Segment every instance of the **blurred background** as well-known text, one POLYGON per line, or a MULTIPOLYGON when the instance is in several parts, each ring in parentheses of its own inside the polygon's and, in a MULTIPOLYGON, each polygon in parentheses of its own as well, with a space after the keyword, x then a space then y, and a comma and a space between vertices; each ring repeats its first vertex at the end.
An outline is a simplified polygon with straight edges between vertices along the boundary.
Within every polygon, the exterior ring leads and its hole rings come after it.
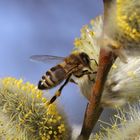
MULTIPOLYGON (((0 78, 10 76, 18 78, 21 78, 25 81, 29 81, 37 85, 37 84, 43 73, 47 71, 51 67, 55 65, 55 64, 46 63, 48 64, 36 63, 29 60, 29 56, 36 54, 45 54, 62 56, 66 56, 70 54, 73 47, 73 42, 75 38, 80 36, 80 30, 82 26, 89 23, 91 19, 103 13, 103 7, 102 0, 58 0, 0 0, 0 78)), ((79 94, 80 92, 76 85, 69 83, 65 88, 61 96, 58 100, 60 107, 63 107, 68 117, 69 122, 73 124, 78 125, 82 124, 85 109, 87 101, 79 94)), ((104 119, 109 117, 109 112, 105 111, 102 116, 103 120, 104 119)), ((53 95, 56 88, 49 91, 49 94, 53 95)))

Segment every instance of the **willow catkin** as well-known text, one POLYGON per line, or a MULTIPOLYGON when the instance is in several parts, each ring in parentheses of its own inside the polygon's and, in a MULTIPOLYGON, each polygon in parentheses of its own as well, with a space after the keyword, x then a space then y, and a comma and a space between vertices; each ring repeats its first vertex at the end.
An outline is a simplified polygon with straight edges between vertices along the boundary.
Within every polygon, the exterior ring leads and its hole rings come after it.
POLYGON ((21 79, 19 80, 16 79, 11 77, 6 77, 8 78, 1 79, 0 82, 0 135, 2 140, 17 140, 15 139, 22 140, 54 140, 66 140, 70 139, 70 129, 65 117, 64 112, 60 111, 56 105, 57 104, 53 104, 49 106, 46 104, 47 100, 43 97, 43 93, 37 89, 34 85, 29 83, 30 82, 24 83, 23 83, 21 79))
POLYGON ((90 140, 139 140, 140 138, 140 104, 138 101, 134 106, 130 105, 127 106, 127 108, 119 109, 118 108, 118 113, 113 116, 110 123, 100 121, 102 125, 100 130, 99 133, 93 134, 91 135, 90 140))
POLYGON ((116 54, 117 54, 121 57, 124 54, 128 54, 132 56, 137 55, 137 57, 140 53, 140 9, 140 1, 138 0, 117 0, 114 2, 112 2, 109 12, 108 18, 106 22, 104 35, 102 36, 100 40, 104 40, 103 42, 107 48, 108 45, 116 54))
POLYGON ((127 56, 128 62, 125 64, 118 59, 114 64, 112 67, 111 71, 109 73, 108 78, 106 82, 102 98, 101 97, 102 103, 102 105, 109 106, 109 107, 121 106, 127 103, 128 102, 134 102, 138 100, 140 96, 140 61, 140 57, 133 57, 129 56, 128 58, 127 56))
MULTIPOLYGON (((127 60, 128 62, 127 63, 123 63, 120 59, 117 59, 113 65, 109 73, 105 86, 103 94, 102 93, 101 103, 103 107, 110 107, 121 106, 125 104, 129 101, 129 102, 133 102, 137 100, 139 98, 140 94, 140 67, 139 69, 140 63, 140 57, 138 56, 134 56, 126 55, 127 60)), ((90 25, 87 25, 83 27, 81 31, 81 35, 75 42, 75 50, 73 51, 83 51, 89 55, 91 59, 95 59, 98 62, 99 51, 100 47, 98 43, 98 39, 97 39, 102 33, 103 23, 101 15, 93 20, 92 21, 90 25), (92 36, 91 38, 91 34, 92 32, 92 36)), ((76 79, 81 91, 84 96, 88 99, 89 99, 94 81, 94 80, 91 81, 87 75, 83 76, 83 77, 76 79)), ((93 62, 91 60, 91 65, 93 65, 93 71, 97 71, 98 66, 93 62)), ((92 79, 95 79, 96 75, 93 75, 92 79)))
MULTIPOLYGON (((100 47, 97 42, 96 38, 101 35, 102 31, 103 21, 101 16, 100 16, 95 19, 96 20, 91 20, 90 24, 88 25, 83 26, 83 28, 81 30, 81 35, 80 37, 75 39, 74 44, 74 49, 72 53, 77 52, 84 52, 88 54, 91 60, 91 66, 93 70, 93 71, 97 71, 98 66, 95 62, 95 60, 98 64, 98 60, 100 47)), ((96 76, 95 74, 91 76, 92 81, 90 81, 88 76, 86 75, 85 75, 82 77, 77 79, 77 78, 74 79, 80 88, 82 94, 83 94, 88 100, 91 92, 91 88, 94 82, 96 76)))

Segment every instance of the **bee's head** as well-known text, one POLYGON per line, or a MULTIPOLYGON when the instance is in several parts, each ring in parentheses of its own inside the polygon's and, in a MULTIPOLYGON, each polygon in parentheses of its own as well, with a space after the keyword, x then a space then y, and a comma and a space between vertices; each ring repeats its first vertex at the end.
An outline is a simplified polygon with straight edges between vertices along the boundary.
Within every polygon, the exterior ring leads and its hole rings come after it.
POLYGON ((82 52, 78 55, 80 56, 80 60, 82 61, 83 65, 90 68, 91 70, 90 63, 90 59, 88 55, 86 53, 82 52))

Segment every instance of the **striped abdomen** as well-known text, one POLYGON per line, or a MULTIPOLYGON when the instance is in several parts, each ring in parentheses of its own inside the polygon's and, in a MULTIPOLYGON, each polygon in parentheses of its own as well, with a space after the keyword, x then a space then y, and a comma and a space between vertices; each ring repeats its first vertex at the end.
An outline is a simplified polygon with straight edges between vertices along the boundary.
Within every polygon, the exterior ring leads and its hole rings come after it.
POLYGON ((38 88, 42 90, 45 89, 50 89, 56 86, 62 82, 66 77, 66 72, 62 66, 61 65, 61 64, 58 65, 53 67, 49 70, 46 72, 47 73, 43 75, 41 80, 40 80, 38 84, 38 88))

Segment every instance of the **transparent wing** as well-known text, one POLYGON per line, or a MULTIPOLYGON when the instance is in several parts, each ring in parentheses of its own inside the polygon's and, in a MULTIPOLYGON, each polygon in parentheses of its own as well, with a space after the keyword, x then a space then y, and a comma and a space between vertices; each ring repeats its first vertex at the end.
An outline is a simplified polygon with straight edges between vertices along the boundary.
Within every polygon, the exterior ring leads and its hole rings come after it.
POLYGON ((50 55, 32 55, 30 58, 31 61, 36 61, 45 63, 54 62, 59 62, 63 61, 65 57, 56 56, 50 55))

